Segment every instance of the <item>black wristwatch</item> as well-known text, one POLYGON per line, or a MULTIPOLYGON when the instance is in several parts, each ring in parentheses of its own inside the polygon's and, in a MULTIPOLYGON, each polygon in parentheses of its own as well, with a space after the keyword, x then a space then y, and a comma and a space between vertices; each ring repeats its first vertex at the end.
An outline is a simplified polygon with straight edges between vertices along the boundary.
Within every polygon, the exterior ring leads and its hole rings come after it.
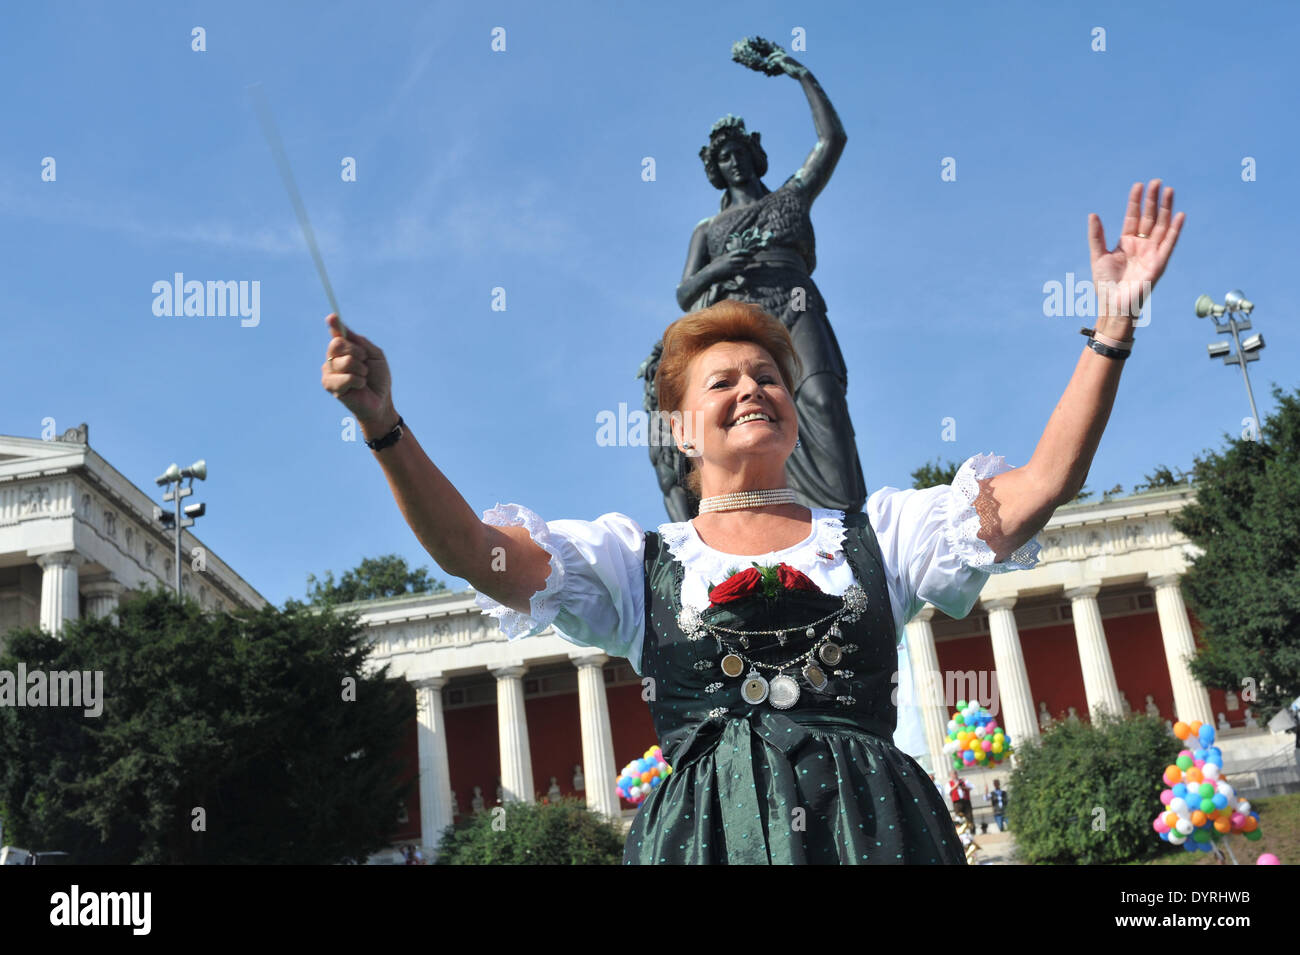
POLYGON ((403 433, 404 421, 399 414, 399 420, 393 429, 388 433, 382 437, 372 440, 365 441, 366 446, 373 451, 379 451, 391 446, 397 442, 401 437, 403 433))

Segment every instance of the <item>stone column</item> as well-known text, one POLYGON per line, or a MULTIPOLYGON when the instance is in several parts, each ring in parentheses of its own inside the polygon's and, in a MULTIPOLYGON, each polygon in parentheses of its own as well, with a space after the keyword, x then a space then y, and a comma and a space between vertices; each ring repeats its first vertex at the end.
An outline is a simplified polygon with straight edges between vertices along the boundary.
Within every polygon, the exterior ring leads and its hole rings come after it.
POLYGON ((503 802, 516 801, 532 803, 535 799, 522 678, 528 669, 521 662, 490 668, 497 681, 498 722, 502 795, 503 802))
POLYGON ((988 614, 1001 711, 997 716, 999 724, 1005 727, 1012 741, 1013 750, 1021 744, 1039 738, 1039 729, 1034 709, 1033 698, 1013 608, 1018 598, 1012 596, 982 600, 981 604, 988 614))
POLYGON ((920 715, 932 772, 941 783, 946 778, 951 759, 943 750, 947 729, 947 702, 944 697, 944 680, 939 665, 931 621, 936 608, 928 603, 906 624, 907 642, 915 692, 915 703, 920 709, 920 715))
POLYGON ((621 808, 615 782, 617 771, 603 668, 609 657, 602 653, 577 655, 571 658, 578 671, 579 695, 584 777, 586 781, 585 792, 588 807, 613 820, 621 819, 621 808))
POLYGON ((87 582, 82 588, 82 592, 87 599, 87 616, 92 618, 110 616, 115 624, 117 620, 116 612, 119 599, 125 590, 124 585, 110 578, 110 579, 87 582))
POLYGON ((1104 708, 1114 715, 1122 714, 1119 692, 1101 618, 1097 597, 1101 584, 1088 583, 1065 589, 1065 595, 1072 601, 1072 613, 1088 708, 1094 717, 1104 708))
POLYGON ((421 844, 430 852, 436 852, 444 829, 453 823, 451 808, 451 794, 447 737, 443 714, 441 692, 447 682, 447 677, 436 676, 412 681, 416 690, 418 723, 418 753, 421 844))
POLYGON ((36 559, 37 564, 43 569, 40 626, 55 636, 59 634, 65 622, 78 619, 79 609, 78 569, 85 560, 73 550, 42 555, 36 559))
POLYGON ((1172 718, 1189 723, 1196 720, 1215 725, 1207 689, 1190 672, 1187 663, 1196 653, 1194 637, 1180 588, 1180 577, 1176 574, 1148 575, 1147 583, 1153 588, 1169 675, 1173 691, 1175 712, 1172 718))

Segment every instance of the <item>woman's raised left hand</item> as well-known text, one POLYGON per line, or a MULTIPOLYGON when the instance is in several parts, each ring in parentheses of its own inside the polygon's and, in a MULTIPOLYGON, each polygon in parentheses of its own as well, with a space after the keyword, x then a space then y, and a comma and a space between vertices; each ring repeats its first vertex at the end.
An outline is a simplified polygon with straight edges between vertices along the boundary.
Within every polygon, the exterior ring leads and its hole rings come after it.
POLYGON ((1150 180, 1144 204, 1142 182, 1135 183, 1130 190, 1124 223, 1115 250, 1107 251, 1102 223, 1097 213, 1090 214, 1088 233, 1094 289, 1096 294, 1098 319, 1119 317, 1137 319, 1147 298, 1164 271, 1178 239, 1185 217, 1183 212, 1173 215, 1173 187, 1166 187, 1161 195, 1161 179, 1150 180))

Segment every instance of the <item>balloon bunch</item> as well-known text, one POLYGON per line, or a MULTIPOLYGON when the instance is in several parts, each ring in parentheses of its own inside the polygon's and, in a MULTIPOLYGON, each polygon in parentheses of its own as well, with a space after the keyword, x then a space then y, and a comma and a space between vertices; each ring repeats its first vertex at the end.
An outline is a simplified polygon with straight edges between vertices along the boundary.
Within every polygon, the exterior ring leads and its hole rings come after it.
POLYGON ((672 768, 665 762, 660 745, 655 745, 646 751, 643 757, 632 761, 623 768, 617 781, 617 788, 621 797, 634 805, 639 805, 652 790, 660 785, 672 772, 672 768))
POLYGON ((943 748, 952 758, 954 769, 999 765, 1011 752, 1011 739, 991 715, 987 709, 977 703, 961 700, 956 703, 957 711, 948 722, 948 736, 943 748))
POLYGON ((1232 786, 1222 778, 1223 760, 1221 750, 1214 745, 1215 731, 1211 724, 1195 721, 1189 724, 1179 721, 1172 728, 1177 739, 1191 742, 1179 754, 1175 763, 1164 770, 1163 780, 1168 787, 1161 792, 1160 799, 1165 808, 1153 821, 1153 827, 1162 839, 1190 851, 1212 851, 1212 842, 1231 832, 1241 833, 1250 841, 1261 839, 1257 813, 1252 812, 1250 803, 1236 795, 1232 786))

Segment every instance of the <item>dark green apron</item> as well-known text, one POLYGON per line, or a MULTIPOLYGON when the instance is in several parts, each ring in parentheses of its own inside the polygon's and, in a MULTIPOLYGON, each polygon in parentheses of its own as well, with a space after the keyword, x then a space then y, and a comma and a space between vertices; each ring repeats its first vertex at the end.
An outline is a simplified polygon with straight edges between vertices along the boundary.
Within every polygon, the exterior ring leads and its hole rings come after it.
MULTIPOLYGON (((673 772, 641 804, 626 841, 623 864, 967 864, 948 810, 934 784, 914 760, 893 745, 897 659, 896 638, 879 545, 864 513, 845 514, 845 552, 856 579, 869 596, 866 612, 854 623, 841 623, 841 643, 858 647, 827 673, 831 684, 820 693, 801 682, 800 700, 786 711, 742 701, 739 678, 727 678, 717 666, 722 655, 713 636, 690 642, 677 624, 685 567, 671 555, 656 532, 646 533, 646 629, 641 666, 642 677, 653 681, 650 709, 659 743, 673 772), (853 703, 836 702, 837 696, 852 696, 853 703), (833 669, 853 672, 836 678, 833 669)), ((704 612, 705 621, 736 629, 773 629, 809 623, 843 606, 840 598, 812 592, 785 592, 773 603, 756 594, 704 612)), ((781 647, 750 655, 767 664, 790 659, 812 642, 800 633, 781 647)))

